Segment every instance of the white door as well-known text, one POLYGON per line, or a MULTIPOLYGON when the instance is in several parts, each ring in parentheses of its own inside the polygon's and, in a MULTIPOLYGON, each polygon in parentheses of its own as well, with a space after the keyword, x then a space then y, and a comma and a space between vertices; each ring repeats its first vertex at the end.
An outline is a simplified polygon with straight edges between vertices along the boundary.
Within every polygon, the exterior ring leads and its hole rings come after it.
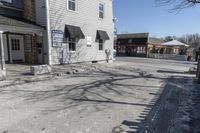
POLYGON ((18 61, 23 62, 25 61, 24 52, 24 45, 23 36, 19 35, 9 35, 9 39, 10 51, 10 61, 11 63, 16 62, 20 62, 18 61))

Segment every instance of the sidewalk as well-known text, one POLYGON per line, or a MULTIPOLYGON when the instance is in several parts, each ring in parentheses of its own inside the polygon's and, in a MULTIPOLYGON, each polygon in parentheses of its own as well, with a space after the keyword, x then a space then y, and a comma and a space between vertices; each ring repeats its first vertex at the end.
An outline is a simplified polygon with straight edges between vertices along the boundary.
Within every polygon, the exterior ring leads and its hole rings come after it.
POLYGON ((7 64, 6 66, 7 76, 7 80, 3 81, 0 81, 0 88, 14 85, 23 84, 33 82, 43 81, 61 77, 63 76, 67 76, 80 73, 91 71, 97 69, 97 65, 96 67, 95 64, 89 63, 82 63, 80 64, 73 64, 59 65, 51 66, 52 68, 52 73, 48 74, 38 75, 31 75, 30 70, 30 65, 18 64, 7 64))

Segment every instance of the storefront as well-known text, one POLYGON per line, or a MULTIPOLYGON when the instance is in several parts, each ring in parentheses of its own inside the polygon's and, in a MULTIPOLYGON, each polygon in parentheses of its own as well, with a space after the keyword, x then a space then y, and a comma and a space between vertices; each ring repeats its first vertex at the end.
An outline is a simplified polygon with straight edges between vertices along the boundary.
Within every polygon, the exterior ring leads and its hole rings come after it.
POLYGON ((42 64, 43 62, 42 50, 43 40, 43 36, 44 28, 40 26, 28 22, 17 20, 17 19, 0 16, 0 26, 2 45, 3 50, 4 54, 4 61, 7 63, 18 63, 37 64, 42 64))
POLYGON ((117 55, 120 56, 124 56, 141 57, 147 57, 148 38, 148 33, 138 33, 136 34, 126 34, 118 35, 117 38, 117 47, 116 45, 117 55))
POLYGON ((43 48, 43 36, 44 28, 42 27, 29 22, 26 22, 22 20, 18 20, 14 18, 11 18, 0 15, 0 80, 4 80, 6 77, 6 70, 5 63, 16 63, 37 64, 43 64, 44 62, 43 48))

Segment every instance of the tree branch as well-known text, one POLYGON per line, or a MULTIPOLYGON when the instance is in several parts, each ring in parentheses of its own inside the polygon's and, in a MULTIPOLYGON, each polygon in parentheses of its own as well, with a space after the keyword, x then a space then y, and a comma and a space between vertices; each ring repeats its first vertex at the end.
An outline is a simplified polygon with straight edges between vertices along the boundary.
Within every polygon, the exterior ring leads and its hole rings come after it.
POLYGON ((198 4, 200 4, 200 0, 155 0, 156 4, 163 6, 169 5, 173 5, 172 11, 173 10, 179 10, 190 7, 194 6, 198 4))

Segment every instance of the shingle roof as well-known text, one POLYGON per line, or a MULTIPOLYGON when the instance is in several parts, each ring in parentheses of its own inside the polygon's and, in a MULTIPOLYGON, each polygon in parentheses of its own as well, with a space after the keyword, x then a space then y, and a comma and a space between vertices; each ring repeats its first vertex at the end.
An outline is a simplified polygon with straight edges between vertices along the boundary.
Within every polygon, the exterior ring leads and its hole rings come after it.
POLYGON ((161 44, 161 45, 166 46, 184 46, 188 47, 189 45, 186 44, 176 40, 171 41, 167 42, 161 44))

